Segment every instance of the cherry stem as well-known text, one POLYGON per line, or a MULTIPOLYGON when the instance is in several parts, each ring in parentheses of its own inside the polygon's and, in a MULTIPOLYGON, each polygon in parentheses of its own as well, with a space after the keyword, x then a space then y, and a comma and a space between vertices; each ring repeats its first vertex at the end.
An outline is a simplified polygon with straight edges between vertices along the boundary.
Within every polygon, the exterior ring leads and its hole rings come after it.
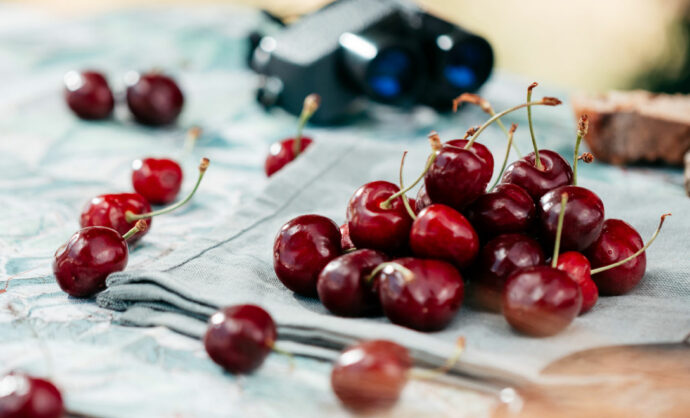
POLYGON ((662 215, 658 226, 652 237, 649 240, 642 248, 632 255, 624 259, 609 265, 601 267, 591 270, 592 275, 606 271, 622 265, 644 253, 652 244, 659 234, 664 223, 666 217, 671 216, 671 213, 667 213, 662 215))
POLYGON ((195 185, 191 192, 184 199, 177 203, 165 208, 159 210, 141 214, 135 214, 129 210, 125 214, 125 218, 128 223, 137 220, 149 218, 171 212, 175 210, 189 202, 196 192, 199 186, 210 163, 210 161, 206 158, 202 158, 199 167, 199 174, 195 185))
POLYGON ((192 126, 187 132, 184 148, 184 154, 186 155, 190 154, 194 147, 202 132, 202 128, 198 126, 192 126))
MULTIPOLYGON (((416 220, 416 216, 409 203, 409 200, 406 193, 404 193, 401 195, 403 202, 403 204, 408 213, 413 220, 416 220)), ((404 151, 403 155, 401 159, 400 167, 399 172, 399 179, 400 189, 404 191, 403 176, 403 169, 406 156, 409 151, 404 151)))
POLYGON ((579 150, 582 138, 587 134, 588 126, 588 116, 584 113, 580 118, 578 122, 578 126, 573 158, 573 185, 577 185, 577 174, 578 160, 580 159, 579 150))
POLYGON ((290 371, 294 370, 295 366, 295 358, 293 354, 285 350, 279 348, 275 345, 275 341, 267 341, 266 344, 271 350, 279 354, 281 354, 288 357, 289 361, 289 363, 290 371))
MULTIPOLYGON (((459 105, 465 102, 477 105, 486 113, 493 117, 496 114, 489 101, 478 95, 473 93, 464 93, 453 100, 453 112, 457 112, 459 105)), ((507 138, 509 135, 509 131, 499 118, 496 122, 507 138)), ((519 158, 523 158, 519 150, 516 143, 512 142, 512 146, 519 158)))
POLYGON ((411 281, 414 277, 414 273, 412 271, 400 264, 395 262, 385 262, 380 264, 375 268, 372 271, 365 279, 365 282, 370 285, 371 285, 375 277, 385 269, 389 267, 393 270, 397 270, 403 275, 403 279, 407 282, 411 281))
POLYGON ((512 124, 510 130, 508 133, 508 142, 507 146, 506 151, 502 165, 498 175, 495 181, 491 187, 490 186, 489 193, 498 185, 505 170, 510 153, 511 149, 511 145, 513 144, 513 137, 518 125, 516 124, 512 124))
POLYGON ((428 370, 414 370, 410 372, 413 378, 424 380, 428 380, 433 379, 448 372, 457 364, 465 349, 466 343, 464 336, 460 336, 456 341, 456 348, 452 356, 448 358, 444 364, 436 368, 428 370))
POLYGON ((554 249, 551 265, 552 268, 557 268, 557 265, 560 248, 560 244, 562 233, 563 224, 568 197, 567 193, 561 193, 561 204, 556 233, 554 249))
POLYGON ((147 228, 147 223, 143 220, 138 220, 133 228, 132 228, 123 235, 122 238, 126 241, 128 240, 136 234, 145 231, 147 228))
POLYGON ((484 123, 472 137, 469 142, 465 145, 464 149, 469 149, 480 134, 491 124, 501 117, 507 114, 525 107, 540 105, 551 106, 555 106, 561 104, 561 102, 559 99, 551 97, 544 97, 540 100, 535 102, 526 102, 508 109, 496 114, 484 123))
MULTIPOLYGON (((527 111, 529 128, 535 155, 535 164, 536 168, 541 170, 542 166, 538 149, 534 132, 531 114, 531 106, 527 106, 527 111)), ((539 84, 534 82, 528 87, 527 92, 527 102, 530 102, 532 94, 532 90, 539 84)))
POLYGON ((293 144, 293 152, 295 159, 300 154, 302 149, 301 146, 303 129, 308 121, 318 108, 320 104, 321 99, 318 94, 313 93, 310 94, 304 99, 303 106, 299 119, 296 138, 293 144))

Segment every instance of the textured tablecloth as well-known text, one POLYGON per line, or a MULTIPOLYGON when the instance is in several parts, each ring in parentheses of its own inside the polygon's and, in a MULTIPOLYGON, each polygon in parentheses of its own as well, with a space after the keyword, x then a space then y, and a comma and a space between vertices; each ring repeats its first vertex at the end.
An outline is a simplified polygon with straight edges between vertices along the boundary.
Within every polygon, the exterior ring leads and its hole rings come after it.
MULTIPOLYGON (((257 374, 240 380, 223 373, 208 360, 199 342, 162 327, 137 328, 118 325, 142 319, 141 310, 161 306, 136 304, 123 314, 98 307, 94 301, 69 298, 56 286, 49 267, 52 253, 78 228, 78 214, 88 198, 101 193, 130 190, 129 163, 144 155, 175 156, 183 160, 188 190, 199 158, 207 155, 213 162, 194 202, 175 214, 157 218, 150 233, 132 250, 129 271, 152 271, 194 243, 211 242, 220 236, 219 226, 246 219, 246 211, 270 184, 263 178, 262 165, 269 143, 293 133, 296 119, 280 111, 266 114, 252 101, 257 78, 244 68, 245 33, 259 21, 258 13, 225 8, 179 9, 143 9, 77 21, 60 20, 3 4, 0 8, 0 208, 0 279, 9 287, 0 297, 0 373, 16 368, 51 377, 63 388, 70 411, 99 416, 316 416, 344 414, 328 388, 328 364, 299 357, 292 372, 286 358, 274 354, 257 374), (133 124, 125 108, 118 107, 112 121, 80 122, 65 107, 61 92, 61 77, 67 70, 89 67, 103 69, 120 96, 126 70, 163 67, 179 79, 188 99, 177 127, 152 129, 133 124), (194 123, 204 127, 204 135, 191 155, 182 155, 185 130, 194 123)), ((647 237, 656 225, 660 209, 675 211, 666 230, 648 254, 648 277, 627 301, 640 309, 617 310, 614 298, 605 300, 567 331, 564 338, 591 328, 583 345, 682 338, 688 327, 688 201, 683 199, 681 170, 636 168, 627 170, 595 165, 581 168, 582 181, 602 194, 609 216, 627 218, 647 237), (607 326, 589 328, 589 323, 613 311, 616 315, 607 326), (659 323, 654 320, 658 314, 674 315, 676 323, 659 323), (660 303, 659 295, 675 295, 673 301, 660 303), (641 332, 622 337, 628 326, 641 332)), ((312 155, 359 141, 384 144, 392 152, 371 170, 371 176, 392 180, 396 178, 396 165, 402 149, 410 149, 408 178, 418 171, 425 153, 427 131, 437 129, 445 139, 456 136, 485 119, 477 109, 468 109, 454 117, 443 117, 423 108, 406 115, 384 109, 371 119, 335 129, 308 129, 325 148, 314 147, 312 155)), ((475 394, 413 382, 395 413, 414 417, 423 412, 448 415, 459 410, 480 415, 486 412, 487 401, 475 394)), ((511 333, 499 317, 462 311, 455 324, 472 336, 466 357, 482 362, 484 352, 491 354, 494 334, 502 334, 520 346, 520 359, 535 359, 550 340, 529 340, 511 333)), ((569 154, 575 127, 568 107, 535 110, 537 132, 544 146, 569 154)), ((498 74, 483 91, 497 109, 522 101, 526 81, 498 74)), ((323 213, 343 221, 346 187, 324 197, 323 213)), ((126 276, 119 276, 123 287, 115 286, 104 296, 126 308, 132 300, 123 293, 126 276)), ((524 113, 507 118, 522 124, 515 139, 524 151, 529 145, 524 113)), ((151 324, 180 324, 180 316, 147 312, 151 324)), ((497 131, 487 131, 485 141, 500 155, 504 141, 497 131)), ((308 170, 308 155, 275 180, 286 181, 291 171, 308 170)), ((349 187, 365 180, 363 171, 341 181, 349 187)), ((265 269, 256 273, 277 290, 277 281, 265 269)), ((294 212, 320 211, 320 206, 297 206, 294 212)), ((191 321, 187 333, 198 334, 199 322, 191 321)), ((320 309, 312 302, 296 299, 311 311, 320 309)), ((293 215, 292 211, 272 221, 279 225, 293 215)), ((262 239, 272 242, 274 231, 262 239)))

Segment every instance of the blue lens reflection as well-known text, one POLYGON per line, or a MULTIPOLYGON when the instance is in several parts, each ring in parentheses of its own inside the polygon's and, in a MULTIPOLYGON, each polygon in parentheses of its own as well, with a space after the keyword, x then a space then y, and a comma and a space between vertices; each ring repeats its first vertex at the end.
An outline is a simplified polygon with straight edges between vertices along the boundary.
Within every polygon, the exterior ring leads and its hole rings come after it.
POLYGON ((367 83, 374 94, 386 99, 392 99, 402 94, 410 85, 413 77, 412 62, 408 53, 400 49, 395 49, 391 48, 383 51, 371 62, 368 72, 367 83))

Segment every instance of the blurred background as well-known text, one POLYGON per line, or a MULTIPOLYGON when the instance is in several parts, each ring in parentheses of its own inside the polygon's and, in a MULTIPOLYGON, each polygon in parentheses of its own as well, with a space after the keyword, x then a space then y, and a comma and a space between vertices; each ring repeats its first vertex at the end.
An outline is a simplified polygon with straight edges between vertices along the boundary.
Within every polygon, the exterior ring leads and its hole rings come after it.
MULTIPOLYGON (((486 37, 496 50, 497 68, 547 83, 554 83, 564 87, 587 91, 640 88, 666 92, 690 92, 690 0, 581 0, 574 2, 565 2, 545 0, 483 0, 418 0, 419 4, 440 16, 486 37)), ((288 20, 317 9, 330 1, 323 0, 149 0, 145 2, 133 0, 11 0, 9 2, 35 6, 51 14, 77 17, 127 8, 165 4, 186 5, 197 7, 205 3, 233 3, 263 8, 288 20)))

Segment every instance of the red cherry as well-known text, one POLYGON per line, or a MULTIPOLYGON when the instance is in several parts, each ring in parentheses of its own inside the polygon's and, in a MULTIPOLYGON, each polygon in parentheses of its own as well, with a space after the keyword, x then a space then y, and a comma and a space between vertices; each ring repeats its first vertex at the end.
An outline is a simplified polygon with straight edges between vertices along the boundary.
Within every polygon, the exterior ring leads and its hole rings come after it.
POLYGON ((128 249, 126 241, 120 233, 110 228, 97 226, 83 228, 73 235, 68 242, 60 247, 54 255, 53 270, 57 281, 62 290, 74 297, 88 297, 92 296, 105 288, 105 281, 109 274, 122 270, 126 267, 128 258, 128 249))
POLYGON ((370 248, 390 253, 394 253, 407 245, 412 219, 405 208, 402 198, 398 197, 392 200, 386 208, 385 203, 389 198, 400 190, 395 184, 384 181, 376 181, 365 184, 355 191, 348 204, 347 213, 348 226, 351 240, 357 248, 370 248))
POLYGON ((0 378, 0 417, 5 418, 59 418, 63 416, 64 410, 63 400, 60 392, 54 384, 47 380, 16 373, 11 373, 0 378))
POLYGON ((469 140, 452 140, 443 145, 425 176, 424 180, 427 193, 433 202, 445 204, 457 210, 461 211, 484 193, 487 185, 491 178, 493 171, 493 157, 488 149, 480 143, 474 142, 469 149, 463 149, 469 140))
MULTIPOLYGON (((84 208, 81 213, 80 222, 82 228, 93 226, 102 226, 114 229, 122 236, 136 224, 136 220, 128 222, 125 215, 128 211, 134 214, 142 214, 151 212, 151 206, 145 198, 137 193, 120 193, 118 194, 108 194, 97 196, 90 201, 84 208)), ((145 219, 147 229, 138 233, 130 239, 130 244, 138 241, 142 236, 146 234, 151 225, 152 218, 145 219)))
MULTIPOLYGON (((269 177, 281 169, 287 164, 291 162, 296 158, 295 151, 295 138, 289 138, 272 144, 269 149, 269 154, 266 159, 264 168, 267 176, 269 177)), ((300 145, 300 154, 308 148, 313 142, 312 138, 302 137, 300 145)))
POLYGON ((520 186, 530 194, 536 202, 547 192, 557 187, 572 184, 573 172, 568 162, 556 152, 549 150, 539 150, 540 159, 542 166, 541 170, 535 166, 535 154, 532 152, 521 159, 514 162, 506 169, 502 179, 502 183, 511 183, 520 186))
POLYGON ((563 230, 561 242, 561 250, 569 250, 582 251, 591 245, 597 238, 601 232, 604 221, 604 205, 600 198, 588 189, 576 186, 562 186, 545 193, 540 200, 538 206, 542 234, 549 246, 554 244, 556 235, 558 220, 561 208, 561 199, 563 194, 567 194, 568 198, 563 223, 563 230))
POLYGON ((582 314, 590 310, 596 303, 598 299, 598 289, 594 281, 592 280, 590 263, 585 256, 578 252, 571 251, 563 253, 558 256, 556 268, 566 272, 580 287, 583 299, 582 306, 579 314, 582 314))
POLYGON ((542 249, 538 242, 524 234, 503 234, 492 239, 481 249, 478 262, 473 273, 472 288, 474 301, 481 307, 497 312, 501 310, 501 300, 507 278, 514 272, 523 268, 537 266, 544 263, 545 257, 542 249))
POLYGON ((272 317, 261 307, 253 305, 238 305, 221 309, 210 317, 208 327, 204 337, 204 346, 211 359, 226 370, 234 374, 246 374, 252 372, 260 366, 271 351, 277 338, 276 327, 272 317))
MULTIPOLYGON (((609 265, 631 256, 643 247, 644 243, 638 232, 631 226, 622 220, 614 219, 607 219, 603 224, 601 233, 594 243, 584 252, 591 263, 592 269, 609 265)), ((643 253, 622 265, 592 276, 601 294, 606 295, 622 295, 633 289, 641 280, 644 275, 646 267, 646 254, 643 253)))
POLYGON ((84 71, 80 73, 75 71, 70 71, 64 76, 65 92, 65 98, 70 109, 79 117, 83 119, 94 120, 107 118, 111 114, 114 107, 114 101, 112 93, 106 79, 100 72, 90 71, 84 71))
POLYGON ((536 214, 536 209, 533 199, 523 188, 513 184, 498 184, 493 191, 480 196, 468 209, 467 217, 476 230, 483 236, 490 237, 506 233, 512 233, 527 232, 533 224, 536 214))
POLYGON ((423 182, 418 191, 415 204, 413 207, 415 213, 419 213, 425 208, 433 203, 427 194, 425 186, 423 182))
POLYGON ((450 264, 441 260, 406 258, 401 258, 387 264, 380 272, 378 278, 379 297, 385 314, 393 323, 422 331, 434 331, 444 328, 453 318, 461 306, 464 294, 464 285, 461 274, 450 264))
POLYGON ((385 254, 369 249, 361 249, 340 256, 330 261, 320 273, 317 283, 317 289, 320 301, 330 311, 337 315, 349 317, 358 317, 373 314, 380 310, 378 298, 374 290, 373 281, 367 282, 373 270, 386 261, 385 254))
POLYGON ((459 268, 463 268, 469 266, 479 252, 479 239, 473 227, 462 214, 447 206, 440 204, 432 204, 421 211, 412 225, 410 232, 410 245, 413 252, 418 257, 443 259, 452 263, 459 268))
POLYGON ((339 228, 341 235, 341 247, 344 252, 356 249, 350 238, 348 223, 347 223, 342 224, 339 228))
POLYGON ((147 125, 165 125, 174 122, 178 117, 182 110, 184 102, 184 96, 177 84, 172 78, 159 73, 151 73, 143 74, 129 73, 127 81, 128 86, 126 95, 129 108, 137 121, 147 125))
POLYGON ((317 280, 320 273, 329 261, 341 254, 341 236, 338 226, 331 219, 318 215, 303 215, 293 219, 285 224, 280 230, 274 242, 273 251, 274 269, 277 276, 284 285, 294 292, 307 296, 315 296, 317 292, 317 280))
POLYGON ((132 181, 135 191, 144 197, 150 203, 156 205, 167 204, 174 201, 182 185, 183 175, 182 169, 178 163, 170 159, 165 158, 161 159, 150 158, 146 158, 142 160, 135 160, 133 164, 132 181))
POLYGON ((407 349, 393 342, 382 340, 374 340, 360 343, 347 348, 340 354, 333 367, 331 375, 331 384, 334 392, 344 406, 357 412, 366 412, 388 408, 396 403, 408 380, 408 372, 413 364, 407 349))
POLYGON ((506 282, 503 298, 503 313, 506 319, 512 327, 521 332, 533 336, 548 336, 556 334, 566 328, 580 312, 582 304, 582 296, 579 285, 563 271, 547 266, 536 266, 519 270, 510 275, 506 282))

